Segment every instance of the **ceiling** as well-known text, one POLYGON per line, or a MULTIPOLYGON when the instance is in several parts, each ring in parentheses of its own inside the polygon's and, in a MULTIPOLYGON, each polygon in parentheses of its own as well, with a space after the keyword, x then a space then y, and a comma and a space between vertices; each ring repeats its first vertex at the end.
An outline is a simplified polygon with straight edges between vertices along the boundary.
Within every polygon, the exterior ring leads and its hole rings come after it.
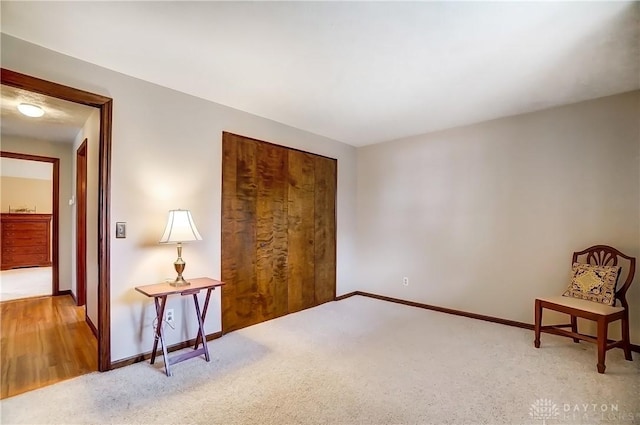
POLYGON ((129 75, 357 146, 361 146, 624 92, 640 88, 640 2, 170 2, 35 2, 1 1, 2 32, 48 48, 129 75))
POLYGON ((44 140, 54 142, 73 143, 75 138, 95 108, 12 87, 0 85, 0 131, 2 136, 18 136, 31 139, 44 140), (18 111, 17 106, 21 103, 27 103, 39 106, 45 111, 44 116, 37 118, 27 117, 18 111))

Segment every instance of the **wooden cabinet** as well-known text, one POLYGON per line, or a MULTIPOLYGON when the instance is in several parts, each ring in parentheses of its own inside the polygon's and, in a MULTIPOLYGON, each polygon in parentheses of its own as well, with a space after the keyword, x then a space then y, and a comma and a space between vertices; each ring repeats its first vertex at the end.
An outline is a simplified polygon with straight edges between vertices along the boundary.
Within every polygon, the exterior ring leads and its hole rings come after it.
POLYGON ((21 267, 46 266, 51 266, 51 214, 26 214, 12 213, 10 214, 1 214, 1 246, 2 252, 1 269, 4 270, 21 267))

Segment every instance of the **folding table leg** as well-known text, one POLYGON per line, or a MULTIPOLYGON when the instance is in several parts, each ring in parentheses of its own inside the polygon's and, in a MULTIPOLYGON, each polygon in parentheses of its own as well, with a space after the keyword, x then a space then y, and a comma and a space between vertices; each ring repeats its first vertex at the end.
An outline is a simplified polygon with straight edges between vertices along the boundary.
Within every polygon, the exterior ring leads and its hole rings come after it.
MULTIPOLYGON (((206 316, 208 308, 211 292, 216 288, 208 288, 206 295, 204 304, 202 312, 202 322, 204 323, 206 316)), ((199 331, 195 341, 194 350, 198 348, 199 344, 202 339, 204 345, 206 345, 206 335, 202 334, 199 331)))
MULTIPOLYGON (((202 339, 203 343, 203 348, 205 356, 206 361, 209 362, 210 360, 205 334, 203 323, 204 321, 204 315, 201 315, 197 294, 193 294, 194 304, 195 304, 196 314, 198 319, 199 329, 198 335, 200 335, 202 339)), ((209 297, 208 298, 209 293, 207 293, 207 302, 209 297)), ((196 345, 197 341, 198 337, 196 337, 196 345)))
POLYGON ((155 304, 157 317, 157 323, 156 330, 150 363, 154 364, 156 356, 158 340, 160 340, 161 348, 162 348, 165 367, 165 372, 167 376, 171 376, 168 356, 167 349, 165 342, 162 328, 163 322, 164 312, 166 304, 167 295, 159 297, 154 297, 155 304))

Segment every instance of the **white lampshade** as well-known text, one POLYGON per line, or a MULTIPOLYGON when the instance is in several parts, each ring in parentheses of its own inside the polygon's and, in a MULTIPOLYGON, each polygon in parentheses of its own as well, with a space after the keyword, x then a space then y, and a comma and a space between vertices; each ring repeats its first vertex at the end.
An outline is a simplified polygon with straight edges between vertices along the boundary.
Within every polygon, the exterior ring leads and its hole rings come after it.
POLYGON ((170 210, 166 227, 159 243, 172 243, 185 242, 197 240, 203 240, 197 229, 189 210, 170 210))

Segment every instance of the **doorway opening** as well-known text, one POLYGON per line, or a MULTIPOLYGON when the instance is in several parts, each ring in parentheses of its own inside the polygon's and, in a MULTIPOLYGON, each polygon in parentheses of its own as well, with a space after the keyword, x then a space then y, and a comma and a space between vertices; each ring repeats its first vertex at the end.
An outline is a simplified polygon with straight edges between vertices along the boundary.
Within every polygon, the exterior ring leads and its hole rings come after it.
POLYGON ((2 166, 1 180, 2 190, 2 252, 0 294, 0 302, 31 297, 58 295, 59 291, 58 236, 59 210, 54 200, 59 198, 59 160, 55 158, 18 154, 3 153, 1 158, 2 166))
POLYGON ((107 97, 33 77, 6 69, 0 69, 0 84, 72 102, 97 108, 99 113, 99 133, 97 169, 98 185, 96 206, 97 210, 97 323, 96 329, 97 337, 98 371, 106 371, 111 369, 110 324, 110 234, 109 217, 110 195, 111 143, 112 113, 112 99, 107 97))

